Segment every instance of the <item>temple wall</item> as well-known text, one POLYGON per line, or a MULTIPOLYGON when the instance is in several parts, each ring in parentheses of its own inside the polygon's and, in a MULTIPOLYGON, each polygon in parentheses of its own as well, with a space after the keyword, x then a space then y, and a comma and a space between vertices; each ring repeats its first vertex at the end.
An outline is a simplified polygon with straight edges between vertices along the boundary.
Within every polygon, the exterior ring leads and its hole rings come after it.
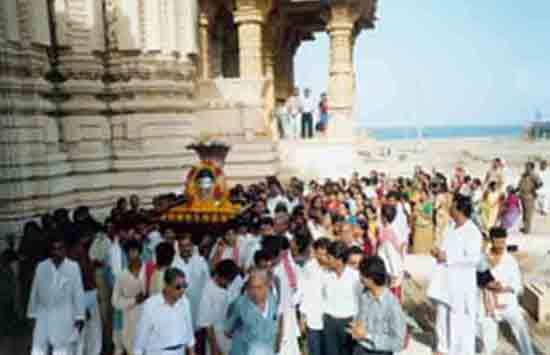
POLYGON ((198 81, 198 9, 196 1, 158 0, 158 7, 146 0, 56 0, 49 10, 46 1, 24 0, 2 0, 0 4, 0 236, 9 231, 20 231, 23 222, 59 207, 73 208, 84 203, 104 215, 118 197, 138 193, 146 204, 158 193, 182 191, 186 170, 197 158, 184 147, 203 134, 222 131, 236 142, 228 158, 226 170, 230 182, 249 182, 277 172, 278 156, 271 139, 244 141, 245 129, 253 134, 261 127, 263 107, 261 97, 265 86, 261 80, 247 83, 224 83, 224 94, 212 100, 200 96, 198 81), (245 104, 228 94, 235 86, 244 88, 245 104))

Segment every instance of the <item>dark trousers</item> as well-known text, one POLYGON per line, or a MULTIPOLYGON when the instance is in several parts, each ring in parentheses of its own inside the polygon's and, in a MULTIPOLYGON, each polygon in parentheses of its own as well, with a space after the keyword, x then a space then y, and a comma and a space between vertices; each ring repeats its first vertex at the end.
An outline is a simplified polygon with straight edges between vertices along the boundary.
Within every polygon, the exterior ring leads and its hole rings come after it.
POLYGON ((206 328, 200 328, 200 329, 196 331, 194 335, 195 337, 195 345, 194 349, 196 354, 199 355, 204 355, 206 354, 207 338, 207 333, 206 328))
POLYGON ((301 123, 302 123, 301 128, 301 136, 303 139, 308 138, 312 138, 313 136, 313 115, 310 113, 304 113, 302 114, 301 123))
POLYGON ((330 355, 348 355, 352 353, 353 348, 351 336, 347 334, 346 329, 352 320, 352 318, 335 318, 329 315, 325 314, 323 318, 323 322, 324 326, 323 335, 325 354, 330 355))
POLYGON ((308 354, 311 355, 322 355, 324 354, 323 347, 323 330, 315 330, 307 328, 307 338, 308 354))

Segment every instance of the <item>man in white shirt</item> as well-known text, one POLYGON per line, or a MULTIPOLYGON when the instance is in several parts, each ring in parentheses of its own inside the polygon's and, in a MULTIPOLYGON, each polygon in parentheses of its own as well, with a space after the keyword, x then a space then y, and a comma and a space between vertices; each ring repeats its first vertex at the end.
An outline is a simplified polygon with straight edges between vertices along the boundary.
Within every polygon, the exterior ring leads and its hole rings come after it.
POLYGON ((323 333, 325 353, 333 355, 346 355, 352 353, 352 344, 351 337, 347 334, 346 329, 358 312, 358 303, 362 289, 359 273, 358 271, 346 266, 345 259, 347 255, 347 249, 346 244, 341 241, 333 241, 328 248, 328 262, 330 269, 325 278, 322 286, 324 310, 323 323, 324 328, 323 333))
POLYGON ((299 93, 299 89, 295 87, 293 95, 288 98, 286 104, 286 109, 289 116, 289 136, 294 139, 298 139, 300 123, 300 119, 302 107, 300 100, 299 93))
POLYGON ((175 268, 168 268, 164 275, 165 287, 162 292, 149 298, 145 303, 137 328, 133 351, 133 355, 179 355, 183 354, 194 355, 194 349, 195 341, 191 317, 191 311, 188 299, 183 295, 187 286, 185 273, 175 268))
POLYGON ((440 247, 431 251, 438 263, 436 273, 428 288, 428 295, 435 303, 437 316, 436 321, 436 348, 433 354, 440 355, 445 354, 454 355, 475 354, 475 329, 478 305, 476 275, 476 269, 481 258, 481 247, 482 235, 478 228, 470 219, 473 207, 469 197, 460 196, 456 197, 451 210, 451 215, 455 223, 455 228, 448 229, 440 247))
POLYGON ((316 107, 316 103, 311 95, 311 91, 308 87, 304 91, 304 97, 302 103, 301 129, 302 139, 311 139, 313 136, 313 115, 316 107))
POLYGON ((548 162, 544 160, 540 164, 540 168, 538 173, 540 179, 542 183, 542 187, 538 190, 537 195, 537 205, 539 212, 543 215, 547 215, 549 211, 550 203, 550 170, 548 167, 548 162))
POLYGON ((328 256, 327 249, 330 244, 330 240, 326 238, 320 238, 313 243, 313 256, 305 265, 300 275, 300 283, 302 287, 303 298, 299 308, 301 316, 301 329, 307 333, 308 354, 313 355, 322 355, 323 343, 323 314, 324 312, 322 286, 327 272, 326 268, 328 256))
POLYGON ((186 295, 189 301, 192 315, 192 320, 193 328, 198 338, 197 343, 200 343, 200 338, 204 336, 204 332, 201 332, 197 324, 199 306, 205 284, 209 277, 209 269, 208 264, 204 258, 198 254, 193 245, 190 234, 184 234, 177 237, 177 242, 179 253, 174 259, 172 266, 184 272, 189 287, 186 295))
POLYGON ((231 339, 227 337, 224 331, 224 324, 231 299, 229 288, 239 273, 239 267, 231 260, 223 260, 217 264, 211 279, 209 279, 203 291, 203 296, 201 299, 197 323, 199 327, 206 329, 207 335, 206 354, 215 355, 228 355, 231 348, 231 339))
POLYGON ((72 348, 78 339, 84 325, 85 314, 84 301, 84 292, 81 272, 77 263, 66 258, 66 251, 65 242, 58 238, 53 238, 50 243, 51 257, 38 265, 36 271, 31 291, 27 314, 29 318, 35 320, 31 355, 45 355, 49 353, 49 347, 53 348, 53 355, 67 355, 72 352, 72 348))
POLYGON ((534 355, 527 324, 522 314, 518 301, 518 297, 522 291, 522 284, 519 266, 515 258, 507 252, 507 231, 502 228, 493 228, 490 232, 492 243, 490 252, 483 256, 479 268, 480 272, 489 272, 492 280, 481 290, 481 303, 479 318, 479 327, 485 355, 491 355, 495 353, 497 347, 498 333, 498 324, 503 321, 508 323, 519 347, 519 353, 523 355, 534 355))
POLYGON ((241 266, 240 264, 242 259, 241 255, 245 252, 246 245, 246 240, 241 237, 236 233, 234 229, 229 229, 224 236, 220 237, 215 243, 213 247, 209 256, 210 263, 211 269, 215 269, 217 264, 221 261, 229 259, 234 261, 237 265, 241 266))

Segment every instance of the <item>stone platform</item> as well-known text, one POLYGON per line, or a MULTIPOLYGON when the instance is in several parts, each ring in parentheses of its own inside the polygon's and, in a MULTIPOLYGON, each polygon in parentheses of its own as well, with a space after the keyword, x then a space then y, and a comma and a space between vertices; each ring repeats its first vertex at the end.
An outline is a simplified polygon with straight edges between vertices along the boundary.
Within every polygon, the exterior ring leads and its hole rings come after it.
POLYGON ((283 140, 279 142, 278 146, 281 162, 281 175, 283 179, 287 176, 299 176, 304 179, 330 178, 349 177, 357 166, 359 162, 359 158, 354 140, 350 139, 327 139, 320 138, 309 140, 283 140))

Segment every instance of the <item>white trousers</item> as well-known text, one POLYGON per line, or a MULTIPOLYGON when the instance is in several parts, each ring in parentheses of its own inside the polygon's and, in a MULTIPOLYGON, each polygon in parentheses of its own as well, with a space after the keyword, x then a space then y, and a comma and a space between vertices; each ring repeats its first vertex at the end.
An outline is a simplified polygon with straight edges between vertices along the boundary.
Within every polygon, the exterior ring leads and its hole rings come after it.
POLYGON ((527 324, 518 307, 509 307, 504 313, 500 314, 498 319, 486 317, 480 318, 479 323, 479 330, 483 345, 483 355, 493 355, 497 349, 498 339, 498 328, 499 322, 503 321, 508 323, 512 331, 514 337, 519 347, 519 353, 523 355, 534 355, 527 324))
POLYGON ((549 197, 550 199, 550 194, 549 194, 545 192, 539 192, 536 200, 537 210, 542 213, 548 213, 549 211, 550 204, 549 197))
POLYGON ((289 115, 288 122, 288 130, 286 130, 286 133, 288 138, 297 139, 300 137, 301 123, 301 114, 297 113, 299 114, 289 115))
POLYGON ((78 342, 75 346, 75 355, 100 355, 102 347, 102 325, 99 308, 97 302, 94 307, 90 311, 90 319, 86 321, 82 331, 78 342))
POLYGON ((475 354, 476 320, 474 315, 467 314, 459 312, 453 312, 447 305, 440 303, 436 303, 436 324, 435 328, 436 338, 436 343, 435 350, 444 354, 453 355, 470 355, 475 354))
MULTIPOLYGON (((63 348, 54 348, 52 351, 52 355, 73 355, 73 351, 69 347, 65 347, 63 348)), ((31 355, 48 355, 49 353, 48 349, 44 349, 37 347, 33 347, 31 351, 31 355)))

